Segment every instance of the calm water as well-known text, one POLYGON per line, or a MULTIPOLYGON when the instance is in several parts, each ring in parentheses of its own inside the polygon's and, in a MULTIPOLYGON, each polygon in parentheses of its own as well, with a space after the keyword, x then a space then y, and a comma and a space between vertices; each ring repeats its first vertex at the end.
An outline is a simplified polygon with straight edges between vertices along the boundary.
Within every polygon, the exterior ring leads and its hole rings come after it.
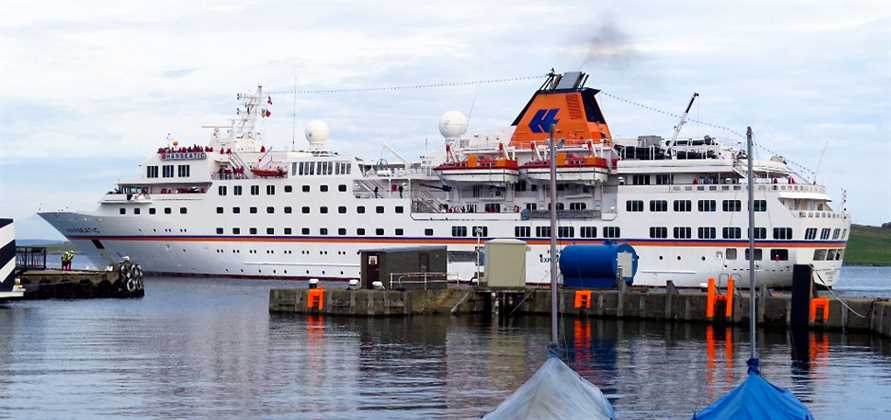
MULTIPOLYGON (((0 417, 33 418, 112 417, 454 418, 475 418, 492 409, 538 368, 545 358, 548 320, 542 317, 520 317, 509 323, 488 322, 475 317, 430 317, 375 319, 328 318, 274 315, 266 313, 269 287, 304 287, 298 283, 149 278, 144 300, 30 301, 0 305, 0 417)), ((621 418, 687 418, 742 380, 749 348, 745 329, 718 330, 702 325, 570 320, 562 323, 572 366, 608 394, 621 418)), ((772 383, 792 389, 819 418, 891 418, 891 341, 863 335, 809 334, 799 337, 773 331, 760 333, 763 372, 772 383)), ((887 278, 888 269, 876 271, 887 278)))

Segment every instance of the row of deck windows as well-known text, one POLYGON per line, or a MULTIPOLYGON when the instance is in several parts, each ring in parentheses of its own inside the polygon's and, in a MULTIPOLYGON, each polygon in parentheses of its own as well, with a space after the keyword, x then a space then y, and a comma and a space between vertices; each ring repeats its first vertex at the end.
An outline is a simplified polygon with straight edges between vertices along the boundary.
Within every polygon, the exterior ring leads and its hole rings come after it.
MULTIPOLYGON (((844 239, 844 238, 847 233, 847 229, 836 228, 834 229, 828 228, 824 228, 820 230, 820 240, 829 240, 831 235, 832 240, 844 239)), ((805 240, 812 240, 816 239, 818 228, 807 228, 805 232, 805 240)))
MULTIPOLYGON (((319 214, 329 214, 329 206, 319 206, 319 214)), ((366 206, 356 206, 356 214, 366 214, 366 206)), ((311 206, 302 206, 300 210, 302 214, 307 214, 311 213, 311 206)), ((394 206, 393 211, 398 214, 404 214, 404 206, 394 206)), ((338 206, 336 211, 340 214, 347 214, 347 206, 338 206)), ((288 214, 293 214, 293 207, 289 206, 286 206, 282 208, 283 213, 288 214)), ((375 211, 377 214, 381 214, 385 213, 385 206, 375 206, 375 211)), ((265 208, 266 214, 275 214, 275 208, 271 206, 265 208)), ((241 207, 232 207, 231 212, 234 214, 241 214, 241 207)), ((254 214, 258 213, 258 207, 248 207, 249 213, 254 214)), ((223 214, 225 211, 225 207, 216 207, 216 214, 223 214)), ((121 214, 124 214, 123 209, 121 214)))
MULTIPOLYGON (((692 227, 673 227, 671 231, 673 239, 692 239, 692 227)), ((721 231, 723 239, 741 239, 742 228, 736 227, 723 227, 721 231)), ((697 239, 716 239, 717 230, 713 227, 697 227, 697 239)), ((649 228, 649 237, 655 239, 667 239, 669 232, 668 227, 663 227, 657 226, 649 228)), ((773 239, 782 240, 787 240, 792 239, 792 228, 782 227, 780 228, 773 228, 773 239)), ((754 239, 767 239, 767 229, 763 227, 756 227, 754 230, 754 239)))
MULTIPOLYGON (((176 167, 176 173, 178 177, 190 177, 190 165, 185 164, 183 165, 163 165, 161 168, 161 175, 165 178, 174 178, 174 167, 176 167)), ((156 165, 151 165, 146 167, 146 178, 158 178, 159 172, 159 167, 156 165)))
MULTIPOLYGON (((243 195, 243 186, 239 185, 234 185, 232 188, 232 195, 238 196, 243 195)), ((249 190, 251 195, 255 196, 260 195, 260 185, 251 185, 249 190)), ((223 196, 228 195, 229 190, 229 186, 221 185, 218 188, 218 195, 223 196)), ((266 195, 275 195, 275 185, 266 185, 266 195)), ((284 185, 284 193, 290 193, 294 191, 294 187, 291 185, 284 185)), ((337 188, 339 192, 347 192, 347 184, 339 184, 337 188)), ((319 192, 329 192, 329 186, 327 185, 319 185, 319 192)), ((308 185, 301 185, 301 192, 310 192, 312 188, 308 185)))
MULTIPOLYGON (((789 258, 789 253, 788 249, 770 249, 770 261, 787 261, 789 258)), ((738 250, 735 248, 726 248, 724 254, 726 260, 736 260, 738 257, 738 250)), ((757 248, 754 251, 754 260, 759 261, 763 260, 763 249, 757 248)), ((744 251, 744 257, 746 261, 750 260, 750 253, 747 247, 744 251)))
MULTIPOLYGON (((722 200, 722 211, 727 212, 740 212, 742 208, 741 200, 722 200)), ((649 200, 649 212, 668 212, 668 200, 649 200)), ((675 212, 692 212, 692 200, 674 200, 672 207, 675 212)), ((698 200, 697 206, 698 212, 716 212, 716 200, 698 200)), ((626 212, 643 212, 645 207, 643 200, 628 200, 626 203, 626 212)), ((767 208, 766 200, 755 200, 753 204, 754 211, 759 212, 765 212, 767 208)))
POLYGON ((308 175, 346 175, 350 174, 352 165, 346 161, 330 162, 332 161, 318 161, 314 162, 292 162, 291 175, 297 175, 301 176, 308 175))

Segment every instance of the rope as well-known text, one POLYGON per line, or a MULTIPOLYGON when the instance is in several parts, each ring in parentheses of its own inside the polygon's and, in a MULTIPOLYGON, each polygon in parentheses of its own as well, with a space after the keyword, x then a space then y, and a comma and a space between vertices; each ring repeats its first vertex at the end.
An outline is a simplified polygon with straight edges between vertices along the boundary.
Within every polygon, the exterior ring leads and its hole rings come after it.
POLYGON ((506 78, 486 79, 467 81, 448 81, 419 84, 387 86, 383 87, 351 88, 308 89, 302 90, 298 90, 290 89, 286 90, 270 91, 269 94, 330 94, 349 93, 380 92, 421 89, 471 86, 506 83, 531 80, 538 80, 548 75, 531 75, 506 78))
MULTIPOLYGON (((860 314, 852 309, 846 302, 833 292, 832 288, 827 287, 827 289, 834 299, 838 301, 847 309, 852 313, 857 316, 861 318, 866 318, 866 316, 860 314)), ((825 285, 825 281, 817 270, 814 270, 814 272, 820 279, 825 285)), ((812 268, 813 270, 813 265, 812 268)))

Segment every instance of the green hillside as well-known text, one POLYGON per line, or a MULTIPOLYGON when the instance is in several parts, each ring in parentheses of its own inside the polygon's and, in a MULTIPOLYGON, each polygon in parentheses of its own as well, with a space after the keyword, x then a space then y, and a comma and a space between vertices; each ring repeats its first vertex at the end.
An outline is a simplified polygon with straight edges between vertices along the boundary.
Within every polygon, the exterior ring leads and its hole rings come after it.
POLYGON ((847 247, 844 257, 844 261, 845 265, 872 265, 891 266, 891 229, 887 229, 873 226, 856 225, 852 225, 847 247))

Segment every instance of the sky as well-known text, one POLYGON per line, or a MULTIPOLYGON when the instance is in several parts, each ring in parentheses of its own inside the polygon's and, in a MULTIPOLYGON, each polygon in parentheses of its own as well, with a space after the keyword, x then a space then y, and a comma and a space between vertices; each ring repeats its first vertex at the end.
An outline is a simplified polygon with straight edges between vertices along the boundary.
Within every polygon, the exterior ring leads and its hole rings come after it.
MULTIPOLYGON (((777 153, 814 171, 840 208, 843 188, 854 223, 880 224, 891 218, 891 1, 695 1, 643 2, 635 1, 489 2, 201 1, 156 1, 148 2, 69 1, 1 2, 0 10, 0 216, 15 218, 19 238, 60 239, 60 235, 35 215, 38 210, 92 210, 117 181, 138 175, 138 165, 164 143, 168 132, 185 144, 207 144, 210 133, 200 125, 226 122, 236 108, 235 93, 254 91, 259 83, 273 93, 272 117, 262 124, 266 143, 277 150, 304 145, 303 128, 309 120, 322 119, 331 127, 331 148, 371 159, 394 159, 383 147, 385 143, 410 159, 443 147, 436 123, 445 111, 458 110, 470 115, 470 134, 509 125, 542 80, 387 92, 289 95, 292 89, 355 88, 535 76, 551 70, 589 72, 588 87, 679 114, 694 91, 700 93, 690 117, 742 132, 751 125, 763 159, 777 153)), ((600 103, 614 137, 670 136, 675 119, 600 94, 600 103)), ((681 135, 710 135, 736 143, 725 130, 689 123, 681 135)))

